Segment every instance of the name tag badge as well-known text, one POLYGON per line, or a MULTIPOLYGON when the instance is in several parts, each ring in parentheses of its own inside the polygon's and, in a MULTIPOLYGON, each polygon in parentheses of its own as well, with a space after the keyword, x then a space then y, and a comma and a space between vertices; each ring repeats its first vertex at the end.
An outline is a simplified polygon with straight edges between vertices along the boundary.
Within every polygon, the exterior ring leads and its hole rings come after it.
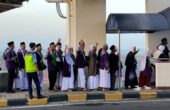
POLYGON ((56 58, 56 61, 59 62, 61 61, 60 58, 56 58))

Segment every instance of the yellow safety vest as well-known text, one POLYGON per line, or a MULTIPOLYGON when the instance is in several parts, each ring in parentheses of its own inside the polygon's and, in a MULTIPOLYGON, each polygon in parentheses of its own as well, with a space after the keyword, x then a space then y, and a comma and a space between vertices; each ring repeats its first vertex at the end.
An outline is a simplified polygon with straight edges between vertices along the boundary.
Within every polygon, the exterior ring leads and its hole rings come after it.
POLYGON ((25 65, 26 73, 30 73, 37 72, 36 66, 33 60, 33 58, 32 54, 26 54, 24 58, 25 58, 25 65))

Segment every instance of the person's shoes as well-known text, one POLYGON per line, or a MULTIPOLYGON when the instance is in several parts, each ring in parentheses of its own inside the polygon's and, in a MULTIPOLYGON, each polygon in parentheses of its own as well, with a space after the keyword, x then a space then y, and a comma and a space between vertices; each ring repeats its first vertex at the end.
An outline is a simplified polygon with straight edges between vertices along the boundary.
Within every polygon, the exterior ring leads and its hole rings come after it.
POLYGON ((33 96, 29 96, 29 99, 33 99, 34 97, 33 96))
POLYGON ((41 99, 46 98, 48 97, 41 95, 37 97, 37 99, 41 99))
POLYGON ((21 89, 19 88, 15 88, 16 91, 19 91, 21 89))
POLYGON ((28 89, 24 89, 24 91, 28 91, 28 89))
POLYGON ((147 90, 151 90, 151 87, 145 86, 144 88, 147 90))
POLYGON ((54 89, 54 93, 55 92, 61 91, 58 89, 60 88, 54 87, 53 91, 54 89))
POLYGON ((101 91, 103 89, 100 87, 99 86, 98 91, 101 91))
POLYGON ((104 88, 102 88, 102 91, 106 91, 106 89, 104 88))
POLYGON ((82 92, 83 90, 85 93, 86 89, 87 88, 82 88, 82 92))
POLYGON ((134 89, 139 87, 138 86, 131 86, 130 89, 134 89))
POLYGON ((116 89, 112 88, 110 88, 110 91, 116 91, 116 89))
POLYGON ((49 91, 55 90, 53 88, 49 88, 49 91))
POLYGON ((7 93, 15 93, 15 91, 11 90, 13 91, 7 91, 7 93))
POLYGON ((24 92, 25 92, 25 89, 22 89, 19 91, 24 92))
POLYGON ((129 89, 129 87, 125 87, 125 89, 129 89))
POLYGON ((139 91, 142 89, 140 87, 137 87, 132 90, 139 91))

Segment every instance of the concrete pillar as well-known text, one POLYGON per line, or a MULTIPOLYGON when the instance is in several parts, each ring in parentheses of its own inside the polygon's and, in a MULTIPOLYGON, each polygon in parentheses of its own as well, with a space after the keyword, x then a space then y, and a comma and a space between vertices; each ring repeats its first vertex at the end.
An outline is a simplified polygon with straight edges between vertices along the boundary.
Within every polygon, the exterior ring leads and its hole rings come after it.
POLYGON ((105 30, 106 20, 106 0, 70 0, 68 7, 69 19, 68 17, 69 23, 69 34, 67 38, 67 44, 72 45, 75 51, 77 49, 79 41, 82 39, 84 40, 86 44, 86 48, 85 49, 87 53, 90 42, 91 43, 99 43, 99 47, 101 47, 106 41, 106 34, 105 30))
MULTIPOLYGON (((170 0, 146 0, 146 13, 156 13, 160 12, 165 9, 169 7, 170 7, 170 0)), ((148 34, 147 40, 148 42, 148 46, 152 52, 153 51, 157 49, 155 48, 160 44, 161 40, 163 37, 167 37, 168 39, 168 43, 169 41, 168 47, 170 47, 170 41, 169 34, 170 36, 170 31, 160 31, 162 32, 151 33, 153 34, 148 34)))

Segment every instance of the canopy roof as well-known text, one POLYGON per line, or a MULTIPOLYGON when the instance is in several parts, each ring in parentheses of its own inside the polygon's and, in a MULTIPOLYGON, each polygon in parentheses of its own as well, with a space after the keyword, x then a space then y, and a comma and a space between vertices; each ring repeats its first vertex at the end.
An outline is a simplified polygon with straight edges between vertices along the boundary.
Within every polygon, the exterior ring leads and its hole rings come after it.
POLYGON ((113 33, 118 31, 119 29, 121 32, 128 33, 143 32, 147 32, 149 33, 157 31, 168 30, 170 30, 170 8, 167 9, 162 11, 163 12, 158 13, 154 13, 138 14, 110 14, 107 20, 106 29, 107 33, 113 33))
POLYGON ((13 4, 1 3, 0 1, 0 13, 10 10, 16 8, 21 6, 19 5, 13 4))
POLYGON ((0 0, 0 13, 10 10, 16 8, 20 7, 24 1, 29 1, 27 0, 0 0))

